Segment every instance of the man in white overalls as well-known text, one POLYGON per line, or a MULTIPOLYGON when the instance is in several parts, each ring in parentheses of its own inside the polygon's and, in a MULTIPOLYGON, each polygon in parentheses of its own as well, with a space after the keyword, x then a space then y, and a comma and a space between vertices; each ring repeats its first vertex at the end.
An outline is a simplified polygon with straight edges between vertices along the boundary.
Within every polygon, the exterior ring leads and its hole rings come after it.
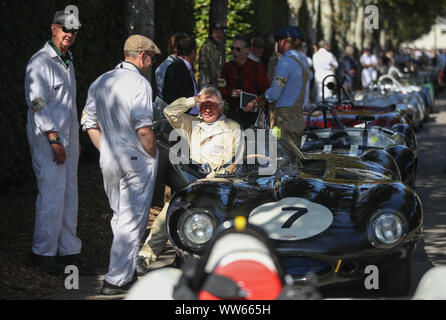
POLYGON ((77 173, 79 154, 79 126, 77 118, 76 97, 76 84, 72 54, 68 49, 74 42, 81 25, 77 16, 71 16, 63 11, 59 11, 55 14, 51 28, 51 39, 30 59, 26 69, 25 84, 25 90, 26 102, 29 108, 27 118, 27 135, 31 153, 33 168, 36 176, 38 191, 34 232, 32 248, 32 261, 35 266, 51 274, 64 274, 65 265, 77 265, 81 274, 95 274, 94 270, 90 269, 80 258, 81 242, 76 234, 78 210, 78 190, 77 173))
POLYGON ((139 35, 133 35, 126 40, 124 48, 125 61, 118 64, 115 69, 100 76, 90 87, 81 122, 83 129, 87 131, 93 143, 100 152, 100 165, 104 180, 104 186, 113 214, 111 225, 114 236, 111 249, 109 270, 104 279, 102 294, 109 295, 125 293, 136 279, 136 261, 140 242, 144 233, 151 204, 157 172, 158 155, 154 133, 151 126, 153 121, 152 90, 150 83, 144 76, 153 64, 156 55, 160 55, 160 50, 149 38, 139 35))

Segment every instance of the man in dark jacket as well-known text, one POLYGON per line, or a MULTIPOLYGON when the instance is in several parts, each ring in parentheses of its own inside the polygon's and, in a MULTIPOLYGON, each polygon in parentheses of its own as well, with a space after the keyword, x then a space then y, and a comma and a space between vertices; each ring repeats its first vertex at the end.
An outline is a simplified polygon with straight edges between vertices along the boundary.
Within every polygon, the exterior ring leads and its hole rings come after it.
MULTIPOLYGON (((196 43, 194 39, 190 38, 185 38, 178 43, 177 48, 178 59, 170 64, 166 71, 164 80, 163 95, 164 101, 169 104, 181 97, 190 97, 198 94, 198 87, 194 76, 193 65, 197 56, 196 49, 196 43)), ((192 115, 199 115, 198 109, 195 107, 188 112, 192 115)))
POLYGON ((355 90, 355 85, 356 79, 359 69, 359 65, 357 61, 354 57, 354 50, 352 46, 347 46, 346 48, 344 57, 341 58, 340 62, 339 69, 341 76, 345 79, 344 83, 344 87, 348 90, 355 90))

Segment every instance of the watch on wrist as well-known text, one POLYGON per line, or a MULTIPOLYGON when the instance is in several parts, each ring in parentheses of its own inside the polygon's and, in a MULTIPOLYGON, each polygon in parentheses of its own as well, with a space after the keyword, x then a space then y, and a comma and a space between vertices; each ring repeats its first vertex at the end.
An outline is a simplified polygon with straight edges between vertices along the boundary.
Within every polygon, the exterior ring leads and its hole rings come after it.
POLYGON ((50 144, 61 144, 61 142, 59 136, 55 137, 54 139, 50 140, 49 141, 50 144))

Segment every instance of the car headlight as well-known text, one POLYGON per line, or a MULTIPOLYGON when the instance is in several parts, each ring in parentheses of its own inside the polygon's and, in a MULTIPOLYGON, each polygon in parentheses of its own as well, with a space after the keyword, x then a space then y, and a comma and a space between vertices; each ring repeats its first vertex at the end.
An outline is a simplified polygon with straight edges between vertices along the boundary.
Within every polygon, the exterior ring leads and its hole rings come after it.
POLYGON ((368 231, 369 239, 372 245, 376 247, 385 248, 390 248, 395 246, 401 242, 405 236, 407 232, 408 225, 407 220, 401 213, 395 210, 388 210, 381 210, 374 214, 370 220, 368 231))
POLYGON ((178 226, 179 236, 181 240, 185 245, 191 249, 199 250, 203 248, 206 244, 212 237, 214 233, 215 227, 215 220, 212 215, 208 210, 195 208, 196 209, 191 209, 184 212, 179 222, 178 226))

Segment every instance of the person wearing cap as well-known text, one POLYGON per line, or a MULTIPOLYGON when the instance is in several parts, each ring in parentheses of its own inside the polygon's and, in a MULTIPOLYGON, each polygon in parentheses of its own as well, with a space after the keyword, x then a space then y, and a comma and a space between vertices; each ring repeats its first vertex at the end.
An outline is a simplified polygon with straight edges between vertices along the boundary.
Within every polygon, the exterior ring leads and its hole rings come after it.
POLYGON ((378 58, 371 52, 370 48, 365 48, 363 53, 360 58, 360 63, 362 67, 361 77, 362 87, 366 89, 369 85, 369 84, 376 80, 377 76, 378 58))
MULTIPOLYGON (((218 174, 223 174, 230 171, 234 163, 240 163, 238 159, 243 155, 244 145, 242 141, 243 137, 240 126, 237 122, 226 117, 223 113, 224 106, 223 99, 219 90, 213 87, 206 87, 196 96, 187 98, 183 97, 178 99, 164 109, 164 115, 170 124, 183 138, 187 139, 190 151, 190 158, 197 163, 208 163, 212 171, 206 177, 210 178, 218 174), (186 113, 193 105, 198 105, 200 116, 193 116, 186 113)), ((169 203, 167 202, 154 222, 149 235, 139 254, 141 259, 141 269, 147 268, 151 261, 155 261, 163 251, 167 242, 166 215, 169 203)))
POLYGON ((77 265, 81 274, 95 274, 80 258, 81 241, 76 234, 78 214, 78 191, 77 176, 79 153, 79 126, 77 118, 76 95, 76 82, 74 70, 73 57, 69 49, 74 42, 81 25, 77 16, 70 17, 63 11, 57 11, 54 16, 51 26, 51 39, 36 53, 31 57, 26 68, 25 83, 25 96, 28 107, 26 130, 32 158, 32 165, 36 176, 38 192, 36 203, 35 223, 31 257, 33 265, 51 274, 64 274, 65 265, 77 265))
POLYGON ((267 77, 265 67, 263 63, 258 63, 248 57, 250 50, 250 41, 248 35, 241 34, 234 37, 232 46, 231 47, 233 58, 224 65, 220 77, 225 80, 225 86, 219 87, 223 97, 228 103, 229 107, 228 116, 238 122, 244 130, 253 125, 256 121, 258 114, 255 112, 245 113, 240 107, 240 93, 245 92, 257 96, 263 93, 269 87, 270 83, 267 77))
POLYGON ((144 233, 151 204, 158 165, 158 155, 154 133, 152 129, 153 114, 152 101, 152 88, 145 76, 154 62, 155 56, 160 54, 158 47, 147 37, 140 35, 132 35, 126 41, 124 47, 125 60, 119 63, 114 69, 103 74, 91 84, 81 120, 82 129, 87 132, 91 140, 100 153, 100 165, 104 181, 104 186, 113 214, 111 221, 113 240, 110 253, 110 262, 108 271, 105 275, 101 294, 109 295, 125 293, 136 279, 136 261, 140 242, 144 233))
POLYGON ((212 86, 218 88, 219 85, 218 80, 225 61, 224 60, 223 52, 224 48, 225 32, 227 30, 227 26, 216 22, 211 28, 210 35, 208 39, 204 42, 199 51, 198 59, 199 77, 199 82, 201 85, 201 89, 207 86, 212 86))
POLYGON ((273 81, 270 87, 261 95, 257 99, 250 102, 244 110, 248 112, 255 109, 258 104, 263 110, 267 101, 270 122, 264 125, 271 128, 276 127, 281 131, 281 139, 290 141, 300 148, 301 137, 305 126, 305 122, 302 111, 305 95, 305 88, 309 78, 309 67, 305 58, 298 51, 299 46, 303 40, 303 35, 301 29, 296 26, 287 26, 276 32, 274 36, 276 40, 279 53, 283 55, 278 62, 274 74, 273 81))
MULTIPOLYGON (((327 98, 332 96, 332 91, 325 87, 323 92, 323 82, 326 77, 330 75, 335 75, 336 68, 338 67, 338 63, 336 58, 330 51, 330 46, 325 40, 321 40, 318 44, 319 49, 313 54, 313 66, 315 74, 315 83, 317 91, 317 96, 316 100, 321 101, 323 97, 327 98)), ((333 77, 329 77, 325 82, 325 84, 335 81, 333 77)))
POLYGON ((156 83, 157 87, 157 97, 163 100, 163 95, 162 93, 164 85, 164 79, 165 73, 169 65, 173 62, 178 58, 177 47, 179 41, 188 37, 187 33, 176 33, 170 37, 168 45, 168 49, 169 55, 157 68, 155 72, 156 83))

